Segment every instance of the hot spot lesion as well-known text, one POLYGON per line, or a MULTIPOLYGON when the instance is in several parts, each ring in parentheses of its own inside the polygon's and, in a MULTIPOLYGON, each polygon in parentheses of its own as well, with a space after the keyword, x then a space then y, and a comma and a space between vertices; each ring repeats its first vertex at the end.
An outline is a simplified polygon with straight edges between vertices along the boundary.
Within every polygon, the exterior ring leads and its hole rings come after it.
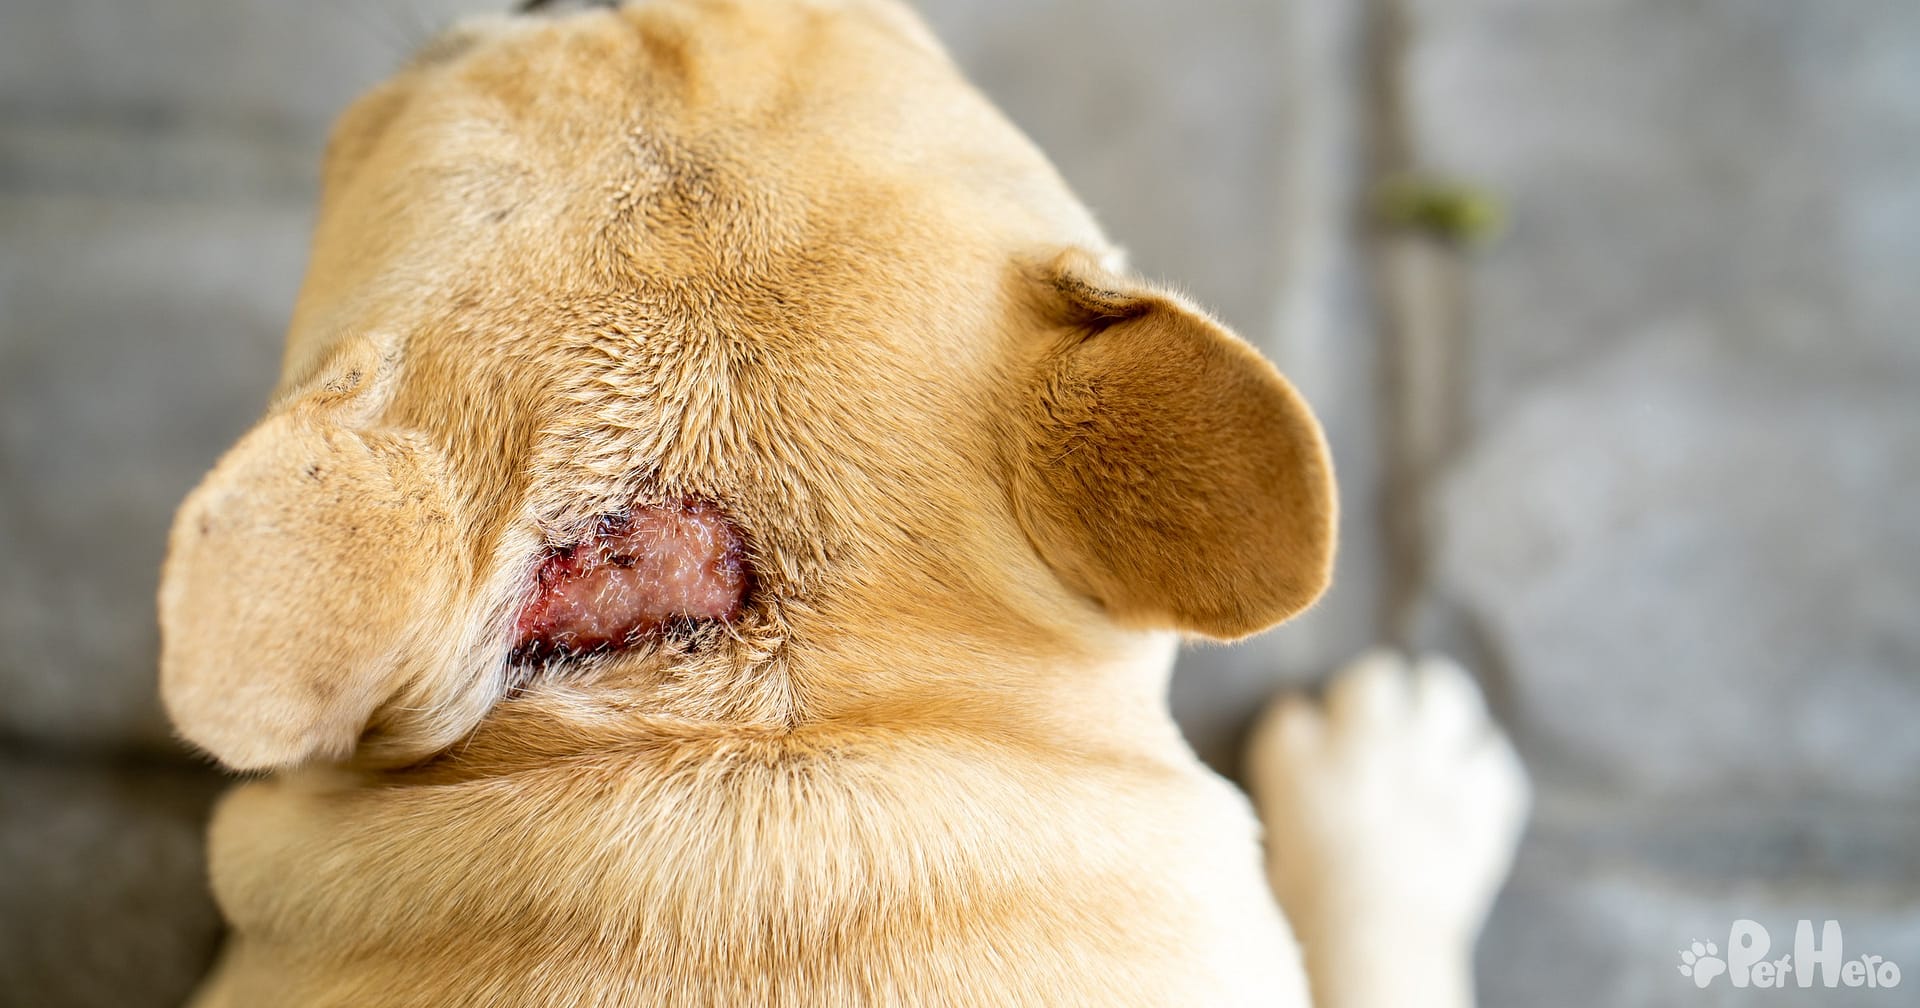
POLYGON ((754 583, 746 541, 736 522, 710 501, 685 500, 667 504, 636 505, 621 513, 603 516, 584 540, 552 547, 537 566, 532 586, 515 619, 512 650, 516 663, 532 663, 634 647, 679 622, 730 625, 744 610, 754 583))

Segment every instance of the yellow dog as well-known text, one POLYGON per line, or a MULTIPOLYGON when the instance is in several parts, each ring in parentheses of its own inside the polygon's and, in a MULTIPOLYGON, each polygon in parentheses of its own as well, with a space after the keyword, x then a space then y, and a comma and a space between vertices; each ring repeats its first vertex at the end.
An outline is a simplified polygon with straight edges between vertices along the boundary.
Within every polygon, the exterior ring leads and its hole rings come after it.
MULTIPOLYGON (((883 0, 661 0, 635 5, 473 20, 440 39, 345 113, 330 143, 313 254, 271 408, 180 508, 161 592, 163 697, 181 735, 234 769, 259 773, 222 802, 210 832, 211 878, 234 937, 198 1002, 204 1006, 813 1005, 1305 1005, 1303 959, 1263 878, 1255 821, 1244 799, 1197 763, 1170 722, 1162 695, 1176 633, 1233 639, 1308 606, 1328 580, 1336 504, 1321 431, 1293 389, 1247 345, 1180 298, 1136 281, 1045 159, 966 84, 915 17, 883 0)), ((1259 743, 1275 870, 1328 1001, 1405 1005, 1466 996, 1467 948, 1509 854, 1523 785, 1466 680, 1444 669, 1409 676, 1385 663, 1336 687, 1331 708, 1281 707, 1259 743)))

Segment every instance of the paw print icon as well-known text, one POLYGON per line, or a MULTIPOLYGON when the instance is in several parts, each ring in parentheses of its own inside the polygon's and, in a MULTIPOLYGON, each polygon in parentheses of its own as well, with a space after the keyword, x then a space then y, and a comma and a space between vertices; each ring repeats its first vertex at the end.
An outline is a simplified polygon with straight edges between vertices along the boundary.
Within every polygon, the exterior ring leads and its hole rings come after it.
POLYGON ((1725 972, 1727 964, 1719 957, 1717 946, 1712 942, 1702 942, 1695 940, 1690 946, 1679 951, 1678 971, 1683 975, 1691 977, 1698 988, 1705 988, 1716 977, 1725 972))

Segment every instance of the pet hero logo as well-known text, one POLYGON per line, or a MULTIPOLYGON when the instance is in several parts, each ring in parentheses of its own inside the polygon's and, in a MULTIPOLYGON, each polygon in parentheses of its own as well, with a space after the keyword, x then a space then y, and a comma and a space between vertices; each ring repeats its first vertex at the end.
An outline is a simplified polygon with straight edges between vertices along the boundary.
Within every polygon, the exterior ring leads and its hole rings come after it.
POLYGON ((1773 959, 1767 958, 1772 943, 1767 929, 1753 920, 1739 919, 1731 927, 1724 959, 1716 943, 1696 940, 1679 951, 1678 972, 1692 979, 1697 988, 1705 988, 1724 973, 1733 987, 1780 988, 1793 984, 1805 989, 1818 983, 1827 988, 1843 987, 1893 988, 1899 985, 1902 972, 1897 964, 1879 955, 1863 955, 1853 959, 1843 959, 1841 929, 1838 921, 1826 920, 1817 944, 1811 920, 1798 921, 1792 953, 1773 959))

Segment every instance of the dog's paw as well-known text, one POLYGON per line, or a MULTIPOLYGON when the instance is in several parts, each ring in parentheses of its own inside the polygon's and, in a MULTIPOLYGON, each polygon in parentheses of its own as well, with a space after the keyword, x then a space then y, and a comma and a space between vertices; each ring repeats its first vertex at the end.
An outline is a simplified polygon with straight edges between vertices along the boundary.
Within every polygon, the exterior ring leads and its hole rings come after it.
POLYGON ((1428 657, 1413 665, 1394 653, 1369 652, 1345 669, 1330 686, 1323 705, 1298 695, 1281 698, 1263 716, 1250 748, 1249 779, 1268 837, 1270 873, 1285 910, 1301 924, 1332 917, 1393 920, 1471 940, 1510 867, 1530 797, 1526 776, 1508 740, 1492 721, 1472 677, 1446 658, 1428 657))

